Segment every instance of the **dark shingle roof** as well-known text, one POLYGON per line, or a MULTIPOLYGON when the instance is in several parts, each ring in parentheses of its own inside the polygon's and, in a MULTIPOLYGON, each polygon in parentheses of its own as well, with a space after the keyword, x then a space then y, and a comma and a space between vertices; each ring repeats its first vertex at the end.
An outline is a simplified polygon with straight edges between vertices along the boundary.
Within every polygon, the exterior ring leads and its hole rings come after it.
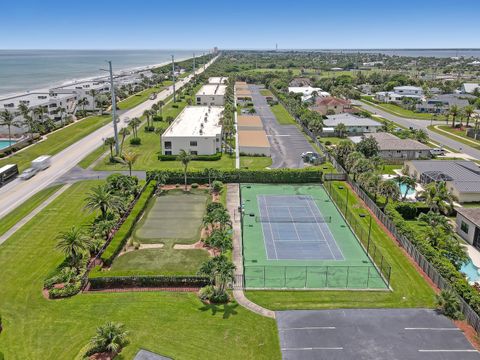
POLYGON ((457 213, 461 214, 461 215, 469 220, 473 223, 478 226, 480 226, 480 208, 467 208, 461 207, 463 208, 456 208, 457 213))

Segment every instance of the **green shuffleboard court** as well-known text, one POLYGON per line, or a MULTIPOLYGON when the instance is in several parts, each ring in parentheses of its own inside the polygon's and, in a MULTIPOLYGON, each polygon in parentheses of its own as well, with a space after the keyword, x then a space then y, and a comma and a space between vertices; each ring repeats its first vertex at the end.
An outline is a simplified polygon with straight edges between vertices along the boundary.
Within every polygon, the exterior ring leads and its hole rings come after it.
POLYGON ((322 185, 299 185, 243 184, 241 188, 244 271, 245 288, 288 289, 360 289, 387 290, 388 286, 337 208, 330 198, 322 185))

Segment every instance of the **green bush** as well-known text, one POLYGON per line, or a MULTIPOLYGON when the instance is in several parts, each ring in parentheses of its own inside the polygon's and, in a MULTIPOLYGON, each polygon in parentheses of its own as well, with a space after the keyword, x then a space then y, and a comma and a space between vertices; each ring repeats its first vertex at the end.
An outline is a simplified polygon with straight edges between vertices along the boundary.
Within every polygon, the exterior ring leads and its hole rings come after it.
POLYGON ((66 284, 65 287, 61 288, 52 288, 48 291, 49 297, 49 298, 53 299, 69 297, 74 295, 78 293, 81 289, 82 283, 81 281, 76 281, 78 282, 66 284))
POLYGON ((214 295, 215 291, 215 289, 213 285, 209 285, 202 287, 199 292, 199 298, 204 301, 209 300, 214 295))
POLYGON ((197 183, 192 183, 191 186, 192 189, 195 189, 199 187, 199 184, 197 183))
MULTIPOLYGON (((217 154, 209 155, 198 155, 192 156, 192 161, 217 161, 221 159, 222 157, 222 153, 215 153, 217 154)), ((177 155, 160 155, 159 154, 158 159, 162 161, 176 161, 177 159, 177 155)))
POLYGON ((155 131, 155 127, 153 126, 145 126, 144 129, 145 132, 151 132, 155 131))
POLYGON ((134 226, 146 207, 148 202, 155 190, 156 185, 153 181, 148 184, 143 192, 140 196, 127 218, 115 234, 107 247, 101 256, 103 263, 108 266, 110 265, 121 250, 130 236, 134 226))
POLYGON ((135 138, 131 138, 130 140, 130 144, 133 145, 140 145, 141 143, 141 139, 137 137, 135 138))
POLYGON ((212 190, 217 193, 219 193, 223 188, 223 183, 220 181, 219 180, 215 180, 214 182, 213 180, 212 186, 212 190))
POLYGON ((205 286, 209 284, 209 280, 207 277, 199 276, 163 276, 159 275, 149 276, 125 276, 103 277, 89 278, 90 285, 90 289, 95 290, 118 288, 156 287, 187 287, 196 288, 205 286))
POLYGON ((224 207, 222 203, 218 202, 211 202, 207 204, 206 211, 208 213, 210 213, 217 209, 223 209, 224 207))
MULTIPOLYGON (((225 183, 315 183, 319 183, 322 179, 322 171, 317 168, 311 167, 300 169, 263 169, 259 170, 241 169, 226 169, 220 170, 216 179, 225 183)), ((175 184, 184 182, 184 175, 182 169, 170 169, 168 170, 163 170, 147 171, 147 179, 154 179, 157 173, 165 174, 167 179, 165 184, 175 184)), ((204 170, 192 170, 187 172, 187 179, 188 183, 209 183, 208 172, 204 170)))
POLYGON ((162 116, 157 115, 153 116, 152 120, 155 121, 163 121, 163 116, 162 116))
POLYGON ((416 218, 417 214, 417 208, 415 204, 413 203, 401 202, 403 203, 398 203, 395 208, 397 212, 399 212, 402 217, 406 220, 411 220, 416 218))

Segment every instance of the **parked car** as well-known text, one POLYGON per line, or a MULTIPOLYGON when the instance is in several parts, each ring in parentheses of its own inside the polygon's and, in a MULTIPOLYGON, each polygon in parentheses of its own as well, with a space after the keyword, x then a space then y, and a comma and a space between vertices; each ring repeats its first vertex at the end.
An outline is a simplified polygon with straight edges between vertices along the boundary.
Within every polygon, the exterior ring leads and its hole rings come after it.
POLYGON ((152 93, 149 97, 150 100, 152 100, 156 99, 157 95, 156 93, 152 93))
POLYGON ((442 148, 432 148, 434 149, 430 149, 430 151, 431 155, 436 156, 441 156, 445 155, 445 150, 442 148))
POLYGON ((32 168, 28 168, 22 172, 22 174, 18 177, 23 180, 27 180, 31 178, 35 175, 36 175, 39 170, 35 168, 31 167, 32 168))

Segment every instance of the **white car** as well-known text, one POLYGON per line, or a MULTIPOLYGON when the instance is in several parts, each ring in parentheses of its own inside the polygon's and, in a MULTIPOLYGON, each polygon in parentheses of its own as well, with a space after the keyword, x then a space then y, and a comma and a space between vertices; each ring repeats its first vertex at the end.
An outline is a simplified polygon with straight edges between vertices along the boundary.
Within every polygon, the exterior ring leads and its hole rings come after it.
POLYGON ((432 148, 434 149, 430 149, 430 153, 434 156, 441 156, 445 155, 445 150, 442 148, 432 148))
POLYGON ((23 180, 27 180, 33 177, 38 171, 38 169, 34 168, 27 168, 27 169, 23 171, 19 178, 23 180))

